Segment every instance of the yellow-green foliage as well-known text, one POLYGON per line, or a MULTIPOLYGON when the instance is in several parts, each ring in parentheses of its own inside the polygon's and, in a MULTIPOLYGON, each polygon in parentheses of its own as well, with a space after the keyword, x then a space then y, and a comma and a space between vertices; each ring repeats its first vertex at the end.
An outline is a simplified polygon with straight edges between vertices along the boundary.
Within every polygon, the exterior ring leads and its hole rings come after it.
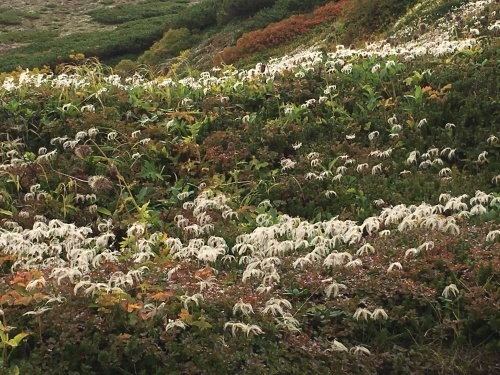
POLYGON ((376 33, 382 31, 385 27, 393 22, 410 7, 418 1, 414 0, 353 0, 348 3, 344 9, 344 14, 346 22, 346 31, 344 34, 344 43, 350 43, 362 35, 376 33))
POLYGON ((181 28, 179 29, 171 29, 165 33, 163 37, 158 41, 138 59, 139 63, 142 63, 150 65, 157 65, 166 60, 178 56, 181 51, 188 49, 192 46, 195 40, 187 28, 181 28))
POLYGON ((138 65, 137 63, 129 59, 124 59, 119 62, 115 67, 115 73, 119 74, 121 76, 129 76, 133 75, 134 71, 137 69, 138 65))

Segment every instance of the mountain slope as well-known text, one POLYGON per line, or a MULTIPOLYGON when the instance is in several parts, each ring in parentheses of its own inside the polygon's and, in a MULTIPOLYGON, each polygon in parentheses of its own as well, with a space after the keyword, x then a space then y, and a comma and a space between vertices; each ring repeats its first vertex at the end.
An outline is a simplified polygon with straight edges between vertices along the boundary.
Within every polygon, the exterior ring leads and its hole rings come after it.
POLYGON ((270 374, 395 373, 410 374, 493 374, 499 371, 500 132, 498 96, 499 40, 498 5, 492 1, 470 2, 422 2, 404 15, 382 38, 340 46, 343 16, 289 44, 260 51, 261 55, 197 72, 196 52, 184 52, 160 74, 143 68, 126 77, 93 59, 59 67, 58 73, 23 70, 0 78, 0 294, 4 371, 25 373, 270 374))

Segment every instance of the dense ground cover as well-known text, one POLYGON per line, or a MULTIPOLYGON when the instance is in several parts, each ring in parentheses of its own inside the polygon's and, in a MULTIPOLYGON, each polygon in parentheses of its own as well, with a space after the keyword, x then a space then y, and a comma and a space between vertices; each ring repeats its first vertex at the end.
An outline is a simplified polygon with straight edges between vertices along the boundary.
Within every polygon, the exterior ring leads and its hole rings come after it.
MULTIPOLYGON (((174 59, 181 51, 162 45, 162 36, 170 31, 175 34, 178 29, 189 29, 189 36, 181 35, 171 43, 183 43, 183 48, 203 52, 207 46, 206 41, 213 37, 229 41, 247 31, 262 28, 273 22, 279 21, 294 14, 311 11, 329 1, 317 0, 305 2, 293 0, 269 0, 252 2, 237 0, 204 0, 199 2, 184 0, 145 0, 141 1, 125 0, 107 0, 87 2, 76 0, 63 3, 52 1, 43 3, 28 0, 21 2, 16 1, 10 2, 8 7, 0 8, 0 71, 11 71, 20 66, 26 68, 40 68, 46 65, 54 69, 58 64, 71 61, 70 55, 83 54, 88 57, 98 58, 110 65, 115 65, 122 60, 136 60, 149 49, 162 49, 162 59, 174 59)), ((153 66, 159 63, 156 59, 150 59, 146 55, 137 61, 153 66)))
POLYGON ((2 359, 5 372, 38 373, 256 374, 405 373, 493 374, 498 371, 500 340, 499 288, 500 134, 498 94, 498 6, 492 1, 468 2, 449 13, 427 18, 425 28, 411 11, 395 25, 390 38, 360 48, 337 45, 333 50, 303 49, 248 70, 227 66, 191 76, 136 74, 124 79, 96 61, 67 66, 59 73, 22 71, 4 78, 0 91, 0 219, 2 359))

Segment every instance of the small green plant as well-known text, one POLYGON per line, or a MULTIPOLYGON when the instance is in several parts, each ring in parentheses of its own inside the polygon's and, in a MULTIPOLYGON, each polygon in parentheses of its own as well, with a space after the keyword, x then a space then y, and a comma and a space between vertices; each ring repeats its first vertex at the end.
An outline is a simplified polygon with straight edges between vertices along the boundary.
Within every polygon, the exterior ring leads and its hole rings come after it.
POLYGON ((18 347, 23 339, 30 335, 30 333, 22 332, 17 334, 11 338, 9 332, 16 328, 7 325, 5 314, 3 310, 0 310, 0 314, 2 317, 2 321, 0 321, 0 348, 2 351, 2 357, 0 365, 2 369, 9 368, 9 374, 19 374, 19 371, 16 366, 12 367, 9 367, 9 359, 16 347, 18 347))

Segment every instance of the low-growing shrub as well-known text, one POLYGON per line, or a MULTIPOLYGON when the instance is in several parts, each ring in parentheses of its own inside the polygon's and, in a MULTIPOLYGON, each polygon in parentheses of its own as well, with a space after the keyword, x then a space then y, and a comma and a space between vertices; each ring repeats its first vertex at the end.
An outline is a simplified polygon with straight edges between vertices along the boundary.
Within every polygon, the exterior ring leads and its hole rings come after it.
POLYGON ((318 8, 310 14, 306 15, 296 15, 274 24, 270 25, 263 29, 250 32, 245 34, 237 41, 236 45, 225 49, 216 57, 215 61, 216 65, 222 62, 230 64, 252 53, 282 44, 290 41, 294 38, 307 32, 315 27, 338 17, 341 13, 345 1, 333 2, 318 8))
POLYGON ((348 45, 362 36, 366 36, 379 33, 387 27, 395 22, 407 9, 416 4, 418 0, 352 0, 346 3, 343 14, 343 18, 345 25, 341 39, 341 43, 348 45))
POLYGON ((132 21, 156 17, 163 15, 176 14, 186 8, 186 5, 184 1, 170 1, 166 2, 162 1, 150 1, 148 2, 142 2, 139 4, 120 4, 111 8, 99 8, 88 13, 94 21, 107 25, 111 25, 120 24, 132 21))
POLYGON ((152 47, 139 57, 138 62, 154 66, 178 56, 183 51, 188 49, 197 43, 198 39, 196 35, 192 35, 187 28, 183 28, 179 29, 171 29, 165 33, 163 37, 158 41, 154 43, 152 47))

